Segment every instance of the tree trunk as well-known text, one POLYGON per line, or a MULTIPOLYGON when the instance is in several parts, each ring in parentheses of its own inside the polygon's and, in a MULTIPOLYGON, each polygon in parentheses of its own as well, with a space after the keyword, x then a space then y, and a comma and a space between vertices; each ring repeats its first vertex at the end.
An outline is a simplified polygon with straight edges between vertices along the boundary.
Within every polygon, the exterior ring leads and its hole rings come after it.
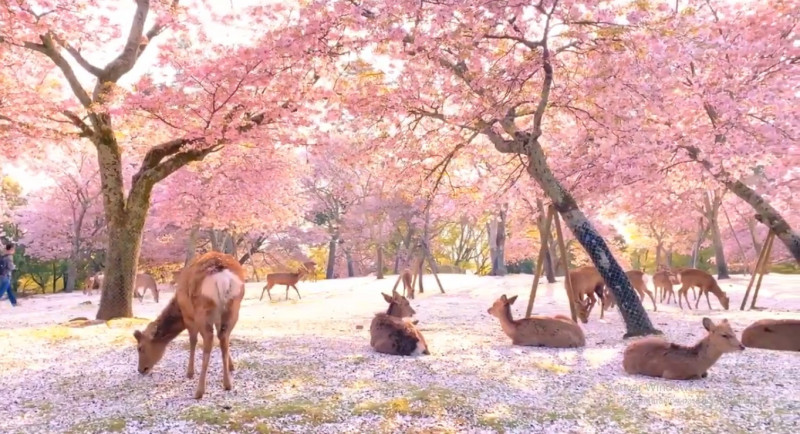
POLYGON ((666 252, 666 263, 667 267, 671 269, 673 265, 673 248, 671 244, 670 246, 666 252))
POLYGON ((492 274, 496 276, 503 276, 507 274, 507 270, 504 257, 506 234, 506 213, 505 209, 501 209, 499 213, 499 218, 496 231, 496 247, 495 254, 492 265, 492 274))
POLYGON ((497 254, 497 227, 498 225, 496 220, 493 215, 491 220, 487 224, 487 231, 491 265, 490 275, 495 276, 495 266, 497 254))
POLYGON ((383 248, 382 244, 377 244, 377 266, 376 279, 384 279, 384 265, 383 248))
POLYGON ((143 230, 149 200, 148 202, 137 204, 138 209, 132 209, 121 219, 115 218, 110 220, 108 224, 109 243, 107 249, 106 261, 104 270, 103 287, 100 304, 96 318, 106 320, 121 317, 129 317, 133 316, 132 308, 134 281, 137 270, 143 230))
POLYGON ((348 277, 354 277, 355 275, 354 264, 351 253, 349 248, 344 249, 346 261, 348 273, 348 277))
POLYGON ((189 262, 193 259, 196 253, 196 249, 197 237, 199 230, 198 226, 193 226, 190 231, 189 236, 187 240, 186 249, 185 261, 184 266, 188 266, 189 262))
POLYGON ((800 265, 800 234, 794 231, 782 216, 769 202, 739 179, 734 178, 730 173, 723 169, 714 170, 713 165, 707 160, 699 156, 699 149, 692 147, 685 147, 692 159, 700 163, 703 167, 708 172, 728 189, 750 205, 757 212, 756 219, 770 228, 785 245, 796 261, 800 265))
POLYGON ((532 136, 526 139, 522 147, 528 158, 527 171, 537 182, 552 201, 555 208, 559 213, 578 241, 584 248, 614 296, 626 325, 627 332, 624 337, 628 337, 662 333, 653 327, 644 308, 624 271, 614 257, 605 242, 579 208, 574 198, 563 187, 553 174, 547 164, 544 152, 536 139, 532 136))
POLYGON ((706 217, 708 221, 715 253, 715 259, 718 275, 717 280, 730 278, 726 261, 718 222, 719 208, 722 200, 721 196, 714 194, 713 203, 708 194, 703 196, 707 214, 706 217))
POLYGON ((336 255, 336 251, 338 243, 338 235, 334 234, 331 238, 329 245, 329 252, 326 270, 326 279, 334 279, 334 272, 336 255))
POLYGON ((703 223, 703 219, 701 216, 699 219, 698 230, 696 238, 696 242, 694 243, 692 251, 691 268, 697 268, 698 264, 700 251, 702 243, 705 239, 706 231, 705 225, 703 223))
POLYGON ((659 240, 656 247, 656 261, 655 259, 656 270, 662 263, 662 253, 663 245, 662 241, 659 240))
POLYGON ((69 258, 67 265, 67 278, 66 278, 64 291, 69 293, 75 290, 78 272, 77 262, 77 258, 73 256, 69 258))

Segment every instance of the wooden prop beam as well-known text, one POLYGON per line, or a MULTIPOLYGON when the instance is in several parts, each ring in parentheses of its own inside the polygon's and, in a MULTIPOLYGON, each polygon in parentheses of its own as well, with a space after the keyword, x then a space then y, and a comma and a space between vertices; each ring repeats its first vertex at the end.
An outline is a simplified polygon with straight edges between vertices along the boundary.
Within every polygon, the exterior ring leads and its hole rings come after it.
POLYGON ((573 321, 577 322, 577 313, 574 300, 575 300, 570 279, 567 254, 559 217, 552 205, 549 205, 548 211, 543 230, 543 238, 537 262, 537 265, 526 312, 526 317, 530 317, 532 312, 539 281, 542 275, 544 259, 551 234, 551 225, 554 221, 556 229, 556 239, 562 259, 562 264, 565 271, 565 287, 570 307, 571 316, 573 321))
POLYGON ((764 269, 770 253, 775 234, 770 230, 761 249, 747 288, 740 306, 740 310, 744 310, 751 290, 755 281, 757 280, 756 288, 751 306, 751 310, 755 303, 757 293, 762 281, 764 269))
POLYGON ((752 301, 749 309, 754 309, 764 275, 765 275, 765 271, 768 265, 772 249, 774 243, 775 235, 771 230, 770 235, 768 241, 767 251, 764 257, 762 266, 759 270, 759 275, 755 288, 752 301))

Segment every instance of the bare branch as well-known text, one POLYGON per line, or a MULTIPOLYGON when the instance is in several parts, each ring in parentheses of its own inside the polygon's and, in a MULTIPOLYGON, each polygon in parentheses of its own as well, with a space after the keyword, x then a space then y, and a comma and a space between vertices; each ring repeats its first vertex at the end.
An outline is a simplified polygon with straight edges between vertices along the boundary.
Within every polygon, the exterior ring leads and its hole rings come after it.
POLYGON ((56 36, 54 36, 54 40, 70 54, 82 68, 96 77, 99 77, 103 70, 93 65, 81 55, 79 50, 78 50, 68 43, 64 41, 56 36))
POLYGON ((488 39, 503 40, 510 40, 518 42, 531 49, 531 50, 535 50, 539 48, 544 47, 544 41, 531 41, 524 38, 510 35, 498 35, 484 34, 484 37, 488 39))

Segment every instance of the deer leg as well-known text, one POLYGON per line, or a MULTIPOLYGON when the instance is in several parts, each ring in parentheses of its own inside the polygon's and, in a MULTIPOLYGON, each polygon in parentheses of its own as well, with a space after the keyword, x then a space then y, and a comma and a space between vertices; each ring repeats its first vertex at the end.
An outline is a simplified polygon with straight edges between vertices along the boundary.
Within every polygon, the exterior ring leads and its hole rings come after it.
POLYGON ((709 297, 709 291, 706 290, 705 293, 706 298, 709 310, 711 310, 712 309, 710 304, 709 297))
POLYGON ((156 289, 153 289, 154 300, 157 304, 159 301, 159 292, 157 288, 155 288, 156 289))
MULTIPOLYGON (((654 312, 658 310, 657 309, 655 298, 652 292, 647 289, 642 290, 648 295, 652 302, 653 306, 653 310, 654 312)), ((644 297, 642 295, 642 301, 644 301, 644 297)))
POLYGON ((195 369, 195 358, 197 341, 197 337, 198 333, 196 329, 189 329, 189 336, 190 352, 187 370, 187 378, 191 379, 194 375, 195 369))
POLYGON ((696 298, 696 302, 695 309, 697 309, 701 298, 702 298, 703 290, 703 288, 700 288, 699 292, 699 296, 696 298))
POLYGON ((288 300, 289 285, 285 285, 286 287, 286 291, 285 300, 288 300))
POLYGON ((200 399, 204 394, 208 367, 213 344, 213 326, 204 319, 201 333, 203 340, 203 359, 199 381, 195 392, 194 399, 200 399))
POLYGON ((298 296, 298 299, 302 299, 301 298, 298 288, 294 285, 291 286, 295 289, 295 290, 298 296))
POLYGON ((261 296, 259 300, 263 300, 263 296, 265 291, 266 291, 270 301, 272 300, 271 297, 270 289, 275 285, 271 283, 270 283, 266 285, 265 286, 262 290, 262 292, 261 296))
MULTIPOLYGON (((681 298, 688 289, 684 284, 678 291, 677 297, 679 306, 681 309, 682 310, 683 309, 682 304, 682 298, 681 298)), ((687 304, 688 302, 688 296, 687 298, 687 304)))

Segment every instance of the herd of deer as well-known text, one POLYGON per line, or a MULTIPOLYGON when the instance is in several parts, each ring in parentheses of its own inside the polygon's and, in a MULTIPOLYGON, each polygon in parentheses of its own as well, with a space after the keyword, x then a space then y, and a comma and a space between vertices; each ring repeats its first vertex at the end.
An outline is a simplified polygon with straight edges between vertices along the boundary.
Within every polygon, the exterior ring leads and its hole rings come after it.
MULTIPOLYGON (((188 330, 190 346, 187 377, 193 379, 195 354, 198 334, 203 337, 203 355, 200 376, 194 396, 197 400, 203 396, 215 329, 219 338, 223 370, 223 388, 228 391, 232 387, 230 373, 235 369, 230 352, 230 335, 237 322, 241 303, 244 296, 245 271, 236 259, 223 253, 209 252, 197 258, 179 273, 175 295, 157 318, 142 331, 135 330, 138 355, 138 371, 145 375, 161 360, 168 344, 184 330, 188 330)), ((642 338, 628 345, 623 354, 623 368, 627 373, 672 379, 706 378, 708 369, 726 352, 743 351, 745 347, 795 351, 800 351, 800 320, 760 320, 745 329, 740 343, 727 320, 716 323, 704 317, 702 323, 708 334, 693 346, 678 345, 656 336, 642 338)), ((510 307, 518 298, 501 295, 486 312, 497 317, 502 329, 515 345, 567 348, 584 347, 586 340, 580 325, 565 316, 534 316, 514 320, 510 307)), ((385 313, 376 313, 370 325, 370 345, 377 352, 392 355, 430 355, 428 344, 412 318, 416 313, 407 298, 393 290, 392 295, 381 294, 389 305, 385 313)), ((667 271, 670 292, 673 284, 682 283, 678 298, 692 286, 700 288, 697 299, 704 293, 712 292, 718 296, 727 310, 727 298, 711 275, 709 281, 698 269, 667 271)), ((576 301, 582 308, 581 320, 586 324, 592 304, 586 299, 596 294, 603 300, 609 299, 590 271, 585 267, 571 272, 572 287, 580 296, 576 301)), ((280 273, 283 277, 272 279, 262 293, 276 284, 291 281, 287 286, 293 286, 303 273, 280 273)), ((410 270, 404 270, 402 278, 406 291, 410 290, 410 270)), ((647 288, 637 282, 634 286, 642 299, 647 288)), ((639 272, 629 272, 629 276, 637 276, 639 272)))

